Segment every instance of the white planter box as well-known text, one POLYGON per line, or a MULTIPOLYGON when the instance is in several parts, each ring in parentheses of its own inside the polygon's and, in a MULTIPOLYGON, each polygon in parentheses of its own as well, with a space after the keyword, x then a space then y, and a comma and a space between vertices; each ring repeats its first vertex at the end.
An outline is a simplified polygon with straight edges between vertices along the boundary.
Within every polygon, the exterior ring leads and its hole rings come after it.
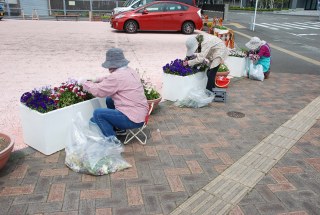
POLYGON ((225 63, 229 69, 230 73, 229 75, 235 77, 240 77, 245 76, 246 71, 245 70, 245 58, 236 57, 230 56, 228 56, 225 61, 225 63))
POLYGON ((71 135, 70 135, 72 124, 72 120, 76 115, 77 112, 81 112, 85 120, 89 121, 92 116, 94 109, 101 107, 106 107, 105 102, 105 98, 95 98, 90 100, 79 103, 63 108, 59 109, 43 114, 31 109, 24 105, 25 104, 20 103, 20 114, 23 132, 23 138, 25 143, 35 149, 46 155, 49 155, 54 153, 65 148, 66 144, 68 144, 71 140, 71 135))
POLYGON ((224 30, 216 28, 214 28, 214 33, 221 34, 225 34, 229 33, 229 30, 224 30))
POLYGON ((163 73, 164 74, 163 79, 163 89, 162 94, 164 99, 171 101, 175 101, 184 99, 192 89, 205 89, 206 87, 207 81, 207 77, 206 72, 198 72, 198 73, 188 76, 180 76, 163 73))

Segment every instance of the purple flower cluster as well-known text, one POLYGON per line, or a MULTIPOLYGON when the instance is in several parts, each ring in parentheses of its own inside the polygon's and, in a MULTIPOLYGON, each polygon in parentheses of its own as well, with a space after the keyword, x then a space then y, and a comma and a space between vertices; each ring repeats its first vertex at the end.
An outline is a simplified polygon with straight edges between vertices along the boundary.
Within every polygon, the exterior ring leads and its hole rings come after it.
POLYGON ((55 109, 57 109, 57 107, 54 101, 43 91, 42 92, 35 90, 31 91, 33 92, 27 92, 22 95, 20 101, 30 108, 38 111, 42 113, 45 113, 55 109))
POLYGON ((173 61, 172 60, 170 64, 166 64, 163 68, 164 73, 181 76, 185 76, 192 75, 201 71, 196 68, 192 68, 188 66, 183 66, 183 60, 179 59, 177 59, 173 61))
POLYGON ((41 88, 35 89, 30 92, 27 92, 22 95, 19 101, 24 104, 31 109, 35 110, 41 113, 46 113, 56 109, 65 107, 84 101, 94 98, 92 94, 86 91, 84 91, 82 86, 78 84, 76 80, 70 79, 67 82, 63 83, 58 87, 51 88, 51 86, 46 86, 41 88))

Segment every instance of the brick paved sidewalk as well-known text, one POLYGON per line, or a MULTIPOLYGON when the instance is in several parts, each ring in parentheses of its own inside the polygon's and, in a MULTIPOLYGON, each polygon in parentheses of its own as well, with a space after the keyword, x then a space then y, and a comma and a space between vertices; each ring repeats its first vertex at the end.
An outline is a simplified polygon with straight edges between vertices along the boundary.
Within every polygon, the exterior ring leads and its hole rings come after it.
POLYGON ((316 215, 320 214, 320 144, 320 120, 317 120, 317 122, 295 145, 280 161, 259 183, 238 205, 230 214, 247 215, 251 214, 258 215, 262 214, 289 215, 316 215))
MULTIPOLYGON (((126 145, 124 156, 133 166, 129 169, 109 175, 97 177, 75 173, 67 168, 64 164, 65 152, 61 151, 50 156, 45 156, 29 148, 21 152, 16 152, 9 163, 0 173, 0 214, 131 214, 168 214, 238 160, 263 139, 284 123, 319 95, 320 76, 303 75, 281 74, 272 74, 271 78, 262 82, 245 79, 234 79, 228 90, 228 98, 227 103, 213 103, 206 107, 199 109, 179 108, 168 102, 163 102, 151 117, 149 129, 150 137, 147 146, 142 146, 136 142, 126 145), (230 111, 238 111, 245 114, 245 118, 231 118, 226 113, 230 111)), ((248 197, 243 200, 235 210, 250 214, 250 208, 256 208, 262 214, 278 214, 267 207, 260 209, 256 206, 259 202, 247 205, 246 200, 265 187, 270 188, 270 184, 276 185, 286 178, 296 189, 307 187, 316 183, 299 180, 290 181, 289 175, 301 171, 305 173, 315 169, 319 170, 319 160, 307 158, 318 158, 320 153, 311 147, 318 147, 319 139, 310 140, 310 134, 319 134, 317 124, 287 156, 294 157, 290 153, 295 153, 294 158, 301 156, 300 161, 290 164, 292 160, 280 162, 266 177, 248 197), (304 144, 304 140, 308 140, 313 144, 304 144), (303 154, 307 155, 304 160, 303 154), (292 168, 281 168, 287 166, 292 168)), ((310 200, 308 204, 299 204, 288 198, 276 205, 287 204, 284 208, 291 204, 296 205, 294 209, 308 211, 309 205, 320 193, 316 185, 312 192, 300 192, 299 195, 310 200)), ((273 201, 272 191, 266 194, 273 201)), ((300 175, 302 179, 308 176, 300 175)), ((276 196, 280 194, 274 190, 276 196)), ((319 203, 316 199, 315 205, 319 203)))

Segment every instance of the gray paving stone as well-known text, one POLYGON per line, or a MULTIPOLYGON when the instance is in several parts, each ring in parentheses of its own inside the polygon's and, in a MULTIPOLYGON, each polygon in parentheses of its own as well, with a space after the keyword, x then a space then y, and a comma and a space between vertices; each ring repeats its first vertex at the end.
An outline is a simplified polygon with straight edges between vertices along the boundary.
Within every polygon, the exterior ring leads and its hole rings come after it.
MULTIPOLYGON (((315 199, 319 199, 319 194, 316 193, 311 190, 300 190, 296 192, 298 193, 297 194, 296 199, 303 199, 307 200, 310 199, 308 200, 315 199)), ((294 197, 295 199, 295 196, 294 197)))
POLYGON ((304 205, 303 207, 302 205, 304 201, 303 199, 298 200, 296 197, 297 197, 297 192, 277 192, 275 194, 279 200, 278 202, 279 202, 285 206, 289 211, 293 211, 302 210, 304 209, 304 205))
POLYGON ((145 177, 140 177, 137 179, 131 179, 127 181, 127 185, 152 185, 153 183, 153 181, 151 177, 149 177, 143 176, 145 177))
POLYGON ((17 205, 13 205, 10 209, 6 214, 7 215, 16 215, 25 214, 27 210, 28 206, 28 204, 21 204, 17 205))
POLYGON ((143 198, 145 210, 146 214, 158 214, 162 213, 162 208, 161 210, 160 202, 157 197, 158 196, 150 195, 144 195, 143 198))
POLYGON ((257 209, 261 214, 266 215, 272 215, 282 213, 288 212, 288 210, 280 204, 278 203, 269 203, 265 204, 260 204, 256 205, 257 209))
POLYGON ((140 215, 145 214, 144 207, 140 206, 131 206, 133 207, 129 207, 115 208, 117 209, 113 210, 113 214, 116 215, 140 215))
POLYGON ((256 189, 252 189, 249 193, 245 195, 241 201, 241 205, 245 205, 254 203, 255 204, 264 203, 266 202, 264 198, 262 196, 256 189))
POLYGON ((207 185, 208 181, 197 181, 197 183, 185 183, 184 186, 189 196, 191 196, 200 190, 206 185, 207 185))
POLYGON ((66 192, 64 198, 63 206, 62 210, 65 211, 71 211, 75 210, 77 211, 79 210, 80 196, 80 191, 68 191, 70 192, 66 192))
POLYGON ((172 202, 178 205, 182 204, 182 202, 186 201, 190 196, 185 192, 167 192, 169 193, 158 194, 160 202, 172 202))
POLYGON ((273 184, 277 183, 276 182, 273 177, 269 176, 271 175, 267 175, 263 177, 257 184, 260 185, 273 184))
POLYGON ((105 189, 110 188, 111 184, 110 186, 111 181, 110 183, 110 177, 96 177, 95 180, 95 189, 105 189))
POLYGON ((52 182, 52 178, 50 177, 39 177, 39 178, 36 184, 34 191, 34 193, 47 193, 49 190, 52 182))
POLYGON ((77 191, 81 190, 94 189, 95 185, 94 182, 77 182, 75 183, 67 184, 66 186, 66 190, 77 191))
POLYGON ((46 212, 47 213, 53 212, 57 212, 61 211, 62 207, 62 203, 60 202, 52 202, 50 203, 33 203, 29 204, 27 211, 27 214, 31 214, 42 213, 46 212))
POLYGON ((46 202, 47 198, 47 193, 45 192, 46 193, 40 194, 24 195, 18 196, 15 198, 12 204, 12 205, 23 204, 33 203, 42 202, 46 202))
POLYGON ((95 201, 93 200, 81 200, 79 206, 79 215, 95 215, 95 201))
POLYGON ((308 213, 308 214, 313 215, 318 215, 320 210, 320 207, 319 206, 312 204, 314 203, 309 201, 307 202, 303 202, 303 204, 302 204, 304 208, 305 208, 308 213))
POLYGON ((271 191, 267 186, 263 185, 257 185, 254 189, 261 196, 265 202, 277 202, 278 200, 277 196, 272 192, 271 191))
POLYGON ((1 204, 0 210, 0 214, 6 214, 10 208, 11 204, 12 204, 14 197, 0 197, 0 206, 1 204))
POLYGON ((185 161, 183 156, 171 156, 173 162, 176 168, 188 168, 188 167, 185 161))
POLYGON ((151 167, 151 172, 153 180, 153 183, 156 185, 160 184, 158 185, 168 184, 167 178, 166 177, 162 169, 161 170, 153 169, 151 167))
POLYGON ((124 207, 122 206, 129 204, 127 203, 127 199, 124 195, 122 199, 110 198, 100 199, 96 199, 95 201, 95 204, 96 208, 119 208, 124 207))
POLYGON ((142 185, 141 188, 141 192, 144 194, 149 194, 149 195, 151 194, 166 193, 170 192, 171 190, 169 185, 142 185))
MULTIPOLYGON (((158 155, 160 159, 161 163, 163 166, 172 167, 174 166, 174 163, 171 157, 168 152, 164 151, 160 150, 162 151, 158 151, 158 155)), ((150 168, 152 168, 151 165, 150 168)))
POLYGON ((245 215, 261 215, 261 214, 257 209, 255 206, 256 205, 240 205, 241 210, 242 210, 245 215))
POLYGON ((66 176, 56 176, 52 178, 52 182, 55 183, 69 183, 67 182, 74 183, 81 183, 81 176, 82 178, 81 174, 75 174, 71 173, 73 174, 66 176))

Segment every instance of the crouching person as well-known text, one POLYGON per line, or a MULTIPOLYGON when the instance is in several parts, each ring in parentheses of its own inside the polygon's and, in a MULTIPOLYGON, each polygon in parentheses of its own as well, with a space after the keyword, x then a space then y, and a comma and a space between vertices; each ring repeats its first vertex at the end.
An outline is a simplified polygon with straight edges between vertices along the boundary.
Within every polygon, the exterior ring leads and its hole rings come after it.
POLYGON ((101 98, 106 97, 107 108, 99 108, 95 110, 91 119, 92 122, 97 124, 105 136, 109 137, 119 135, 126 135, 126 129, 130 129, 142 127, 149 109, 142 84, 140 80, 140 77, 136 71, 127 66, 129 62, 124 56, 123 51, 118 48, 111 48, 106 53, 106 59, 102 66, 110 71, 110 75, 94 81, 84 80, 79 80, 83 86, 84 89, 91 93, 96 97, 100 97, 101 98))

